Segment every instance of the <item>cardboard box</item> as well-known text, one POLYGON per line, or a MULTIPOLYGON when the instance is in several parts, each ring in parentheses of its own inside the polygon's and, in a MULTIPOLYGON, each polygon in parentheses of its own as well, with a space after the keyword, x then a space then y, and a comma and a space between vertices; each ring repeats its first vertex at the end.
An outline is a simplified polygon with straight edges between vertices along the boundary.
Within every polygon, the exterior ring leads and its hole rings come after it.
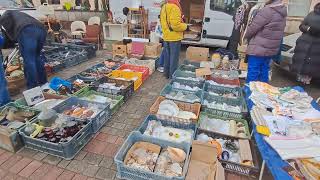
POLYGON ((128 43, 130 44, 127 44, 127 55, 130 56, 132 52, 132 43, 128 43))
POLYGON ((23 146, 23 144, 21 138, 18 133, 18 131, 14 130, 5 127, 1 127, 0 125, 0 146, 1 148, 11 152, 16 152, 22 148, 23 146))
POLYGON ((208 61, 209 57, 209 48, 194 47, 190 46, 187 50, 186 55, 187 60, 194 61, 208 61))
POLYGON ((192 149, 190 161, 187 175, 186 176, 186 180, 195 180, 193 179, 202 180, 220 180, 225 179, 224 176, 224 170, 223 168, 217 159, 217 149, 214 145, 206 143, 203 143, 199 141, 193 141, 192 145, 192 149))
POLYGON ((161 43, 146 43, 145 45, 145 49, 144 56, 148 58, 156 58, 160 57, 161 51, 162 51, 162 47, 161 43))
POLYGON ((117 56, 126 57, 127 55, 127 45, 123 44, 123 42, 122 41, 118 41, 112 44, 112 51, 113 57, 117 56))
POLYGON ((190 6, 190 20, 193 19, 203 19, 204 15, 204 4, 198 3, 191 3, 190 6))

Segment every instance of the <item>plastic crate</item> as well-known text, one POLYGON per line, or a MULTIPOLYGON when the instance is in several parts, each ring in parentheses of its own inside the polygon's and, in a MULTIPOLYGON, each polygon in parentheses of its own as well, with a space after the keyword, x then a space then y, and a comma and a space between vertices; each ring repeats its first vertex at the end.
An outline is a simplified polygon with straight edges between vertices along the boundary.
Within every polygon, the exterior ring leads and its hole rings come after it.
POLYGON ((184 143, 179 143, 181 144, 161 140, 146 136, 144 136, 139 132, 132 132, 128 137, 116 155, 114 159, 115 162, 117 166, 117 176, 119 179, 142 180, 160 180, 158 179, 165 180, 184 180, 187 172, 190 159, 190 144, 184 143), (133 144, 137 142, 142 142, 147 142, 155 144, 161 146, 161 148, 165 148, 169 146, 172 147, 179 148, 185 151, 187 155, 187 157, 184 163, 183 172, 183 176, 179 177, 170 177, 155 173, 129 167, 124 164, 124 159, 127 153, 133 144))
MULTIPOLYGON (((202 81, 193 81, 181 79, 174 79, 172 80, 171 80, 169 84, 173 87, 173 83, 175 83, 175 82, 180 84, 181 85, 186 85, 191 87, 192 88, 196 87, 200 88, 201 91, 203 88, 204 82, 202 81)), ((193 90, 189 90, 182 89, 180 90, 191 91, 195 92, 193 90)), ((177 89, 181 89, 179 88, 174 88, 177 89)))
POLYGON ((83 51, 79 52, 69 51, 68 52, 64 52, 61 58, 63 62, 64 61, 65 62, 65 66, 67 67, 71 67, 79 64, 87 60, 88 59, 87 56, 87 52, 83 51))
MULTIPOLYGON (((249 126, 247 121, 243 119, 232 118, 228 117, 224 117, 218 116, 214 114, 210 114, 210 112, 201 112, 199 118, 198 129, 203 129, 200 126, 201 123, 205 117, 207 117, 211 119, 218 118, 216 119, 220 119, 226 121, 234 120, 235 121, 238 123, 239 122, 243 123, 246 131, 246 134, 247 138, 241 138, 244 139, 249 139, 251 138, 250 133, 249 126)), ((218 132, 214 132, 214 133, 219 134, 230 137, 241 139, 240 137, 236 137, 236 136, 234 137, 226 134, 222 134, 218 132)), ((204 128, 203 130, 205 130, 204 128)), ((206 131, 208 131, 207 129, 206 131)))
POLYGON ((90 59, 96 57, 96 53, 97 49, 98 49, 96 44, 90 43, 80 42, 81 41, 77 42, 73 42, 66 44, 71 48, 77 48, 84 49, 87 53, 88 58, 90 59))
POLYGON ((112 62, 116 64, 112 67, 108 67, 111 68, 113 70, 115 70, 120 69, 118 68, 124 64, 124 62, 122 61, 116 61, 111 59, 108 59, 104 61, 107 62, 112 62))
POLYGON ((134 91, 138 90, 140 86, 141 86, 143 81, 142 80, 142 73, 136 72, 130 72, 119 70, 115 70, 107 76, 114 79, 118 79, 128 81, 133 81, 134 83, 134 91), (133 80, 134 79, 136 80, 133 80))
POLYGON ((212 114, 224 117, 236 118, 239 119, 244 118, 246 117, 248 112, 246 104, 245 105, 242 99, 235 99, 223 98, 225 97, 211 95, 207 92, 203 92, 202 101, 201 100, 202 108, 205 112, 206 111, 210 112, 212 114), (241 110, 241 113, 231 112, 227 110, 222 110, 214 109, 207 107, 204 103, 205 99, 206 100, 210 102, 224 103, 228 105, 235 106, 239 106, 241 110))
MULTIPOLYGON (((160 121, 163 126, 175 128, 180 129, 189 130, 193 130, 193 141, 195 138, 197 129, 196 124, 192 123, 187 124, 183 123, 176 122, 164 119, 160 119, 158 118, 154 115, 149 115, 140 126, 137 130, 138 131, 142 134, 144 134, 144 133, 147 128, 149 122, 153 120, 160 121)), ((190 143, 192 143, 191 141, 190 143)))
MULTIPOLYGON (((65 143, 53 143, 46 141, 45 141, 27 136, 24 132, 24 128, 20 129, 20 131, 19 132, 21 136, 26 147, 32 149, 39 151, 69 160, 73 159, 80 150, 89 142, 93 135, 92 130, 92 122, 88 120, 88 124, 86 124, 84 128, 83 128, 69 141, 65 143)), ((32 123, 34 123, 38 122, 38 120, 36 120, 32 123)))
POLYGON ((82 100, 76 97, 71 97, 60 103, 53 108, 57 113, 61 113, 61 114, 67 109, 68 109, 74 105, 79 105, 88 107, 91 104, 97 105, 98 106, 100 110, 95 116, 96 117, 89 118, 90 121, 92 121, 92 129, 94 133, 98 132, 102 127, 110 118, 111 115, 110 104, 101 104, 99 103, 82 100))
POLYGON ((85 89, 87 90, 78 95, 79 98, 87 97, 91 95, 97 95, 107 97, 112 99, 112 101, 107 103, 108 104, 110 104, 111 111, 112 115, 119 110, 119 109, 124 102, 124 97, 120 95, 115 95, 103 93, 98 92, 93 90, 87 89, 85 89))
POLYGON ((236 95, 236 98, 244 98, 242 90, 240 87, 233 88, 225 87, 221 86, 213 85, 207 82, 205 82, 204 85, 203 90, 206 92, 210 92, 218 94, 217 96, 218 96, 222 95, 220 94, 231 93, 236 95))
POLYGON ((184 90, 178 89, 173 88, 172 85, 168 84, 163 88, 163 89, 160 94, 162 96, 168 98, 166 99, 170 99, 183 102, 190 103, 201 103, 202 97, 202 90, 199 90, 195 92, 191 91, 184 90), (181 92, 185 95, 193 95, 199 98, 198 99, 198 100, 193 101, 186 99, 177 99, 169 97, 167 96, 172 92, 177 92, 175 93, 181 92))
POLYGON ((159 106, 162 101, 166 100, 166 98, 161 96, 159 96, 155 102, 150 108, 150 114, 152 114, 156 116, 157 118, 162 119, 169 120, 175 122, 188 124, 191 123, 197 123, 199 118, 201 107, 202 106, 198 103, 192 104, 180 102, 174 101, 176 103, 180 110, 192 112, 197 116, 196 119, 186 119, 170 116, 158 114, 159 106))
MULTIPOLYGON (((24 124, 23 126, 16 130, 13 130, 8 128, 4 126, 0 126, 0 148, 4 149, 11 152, 16 152, 23 147, 23 142, 20 136, 19 135, 18 131, 24 127, 26 126, 24 124)), ((8 103, 7 105, 0 107, 0 112, 1 112, 7 107, 13 107, 18 109, 22 109, 26 111, 30 111, 35 113, 35 116, 29 120, 30 122, 34 121, 34 120, 40 112, 40 111, 23 106, 20 106, 14 103, 8 103)))
MULTIPOLYGON (((255 166, 250 166, 244 165, 234 162, 222 160, 221 158, 218 158, 221 164, 224 168, 226 171, 230 171, 230 172, 245 176, 251 179, 256 179, 259 177, 260 169, 259 170, 258 154, 256 150, 258 148, 255 146, 253 141, 249 140, 251 150, 253 159, 253 165, 255 166)), ((198 129, 197 134, 198 135, 202 133, 203 133, 215 139, 234 140, 238 140, 240 139, 226 136, 212 132, 200 129, 198 129)))
POLYGON ((132 58, 131 59, 125 60, 125 64, 129 64, 139 66, 141 66, 149 68, 149 75, 153 74, 154 70, 155 72, 156 64, 156 60, 152 59, 146 60, 140 60, 132 58))
POLYGON ((172 76, 172 79, 181 79, 193 81, 204 81, 205 79, 201 77, 196 77, 196 74, 194 73, 190 73, 178 70, 176 70, 172 76))
POLYGON ((233 80, 231 79, 239 79, 239 75, 238 71, 233 71, 229 70, 231 71, 221 70, 212 70, 212 73, 214 73, 210 76, 221 78, 233 80))
POLYGON ((93 86, 93 90, 97 91, 98 92, 110 94, 116 95, 120 95, 124 97, 124 101, 127 101, 132 95, 134 91, 134 84, 132 81, 128 81, 113 79, 107 77, 103 77, 95 82, 93 86), (99 88, 99 85, 104 83, 115 83, 118 87, 123 85, 126 88, 119 90, 103 88, 99 88))
POLYGON ((194 73, 197 71, 195 70, 199 68, 196 67, 191 65, 192 66, 188 65, 185 65, 183 64, 179 66, 178 69, 180 71, 182 71, 188 73, 194 73))
POLYGON ((200 68, 200 62, 196 62, 187 60, 184 60, 183 64, 188 66, 192 66, 196 68, 200 68))
POLYGON ((146 81, 149 76, 150 72, 149 74, 149 68, 147 67, 139 66, 128 64, 124 64, 118 68, 120 69, 118 70, 123 70, 128 69, 134 72, 137 72, 142 73, 142 80, 143 82, 146 81))
MULTIPOLYGON (((66 96, 56 95, 47 93, 43 93, 45 100, 52 99, 64 99, 68 97, 66 96)), ((28 106, 28 105, 24 97, 23 97, 19 99, 18 98, 15 102, 14 101, 15 105, 20 106, 28 106)))

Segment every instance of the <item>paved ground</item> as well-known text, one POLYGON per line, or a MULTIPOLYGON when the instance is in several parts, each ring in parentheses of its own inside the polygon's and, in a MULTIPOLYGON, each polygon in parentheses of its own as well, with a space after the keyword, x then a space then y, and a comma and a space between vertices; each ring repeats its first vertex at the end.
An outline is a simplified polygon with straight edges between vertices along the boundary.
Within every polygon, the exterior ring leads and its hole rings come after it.
MULTIPOLYGON (((143 120, 149 113, 149 109, 159 94, 163 86, 168 82, 160 73, 156 72, 145 82, 140 90, 134 93, 134 95, 120 109, 112 118, 89 143, 75 158, 74 160, 68 161, 50 155, 25 148, 15 154, 5 151, 0 149, 0 180, 19 179, 37 179, 41 180, 58 179, 64 180, 71 179, 79 180, 86 179, 116 179, 116 165, 112 162, 116 152, 130 132, 140 125, 143 120)), ((67 78, 80 71, 85 69, 91 65, 101 62, 102 59, 96 59, 81 65, 64 71, 58 74, 59 76, 67 78)))
MULTIPOLYGON (((64 180, 73 179, 77 180, 88 179, 116 179, 116 167, 113 161, 116 152, 130 132, 140 125, 143 120, 149 113, 149 109, 159 94, 162 88, 168 81, 160 73, 155 72, 129 100, 120 109, 89 143, 73 160, 69 161, 39 152, 25 148, 15 154, 5 151, 0 149, 0 180, 13 179, 37 179, 41 180, 58 179, 64 180)), ((102 62, 103 58, 95 58, 95 59, 75 67, 65 70, 57 75, 63 78, 67 78, 97 63, 102 62)), ((272 83, 279 86, 296 85, 295 82, 280 71, 275 70, 272 83)), ((319 87, 312 86, 306 89, 315 97, 319 96, 319 87)), ((104 57, 106 52, 99 52, 99 57, 104 57)), ((232 179, 240 179, 231 175, 227 175, 232 179)), ((263 179, 272 179, 269 174, 263 179)), ((180 59, 184 59, 184 54, 183 52, 180 59)))

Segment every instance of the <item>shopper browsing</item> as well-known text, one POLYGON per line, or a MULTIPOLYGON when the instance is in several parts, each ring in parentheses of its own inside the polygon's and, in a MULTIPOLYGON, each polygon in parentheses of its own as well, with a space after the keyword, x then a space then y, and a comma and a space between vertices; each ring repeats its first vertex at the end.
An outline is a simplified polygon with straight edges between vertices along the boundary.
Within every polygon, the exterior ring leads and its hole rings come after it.
MULTIPOLYGON (((28 15, 22 12, 14 10, 7 10, 0 18, 0 27, 3 34, 4 39, 6 48, 9 48, 8 44, 13 44, 18 43, 20 52, 24 62, 24 71, 25 77, 27 81, 27 85, 28 89, 45 84, 47 82, 47 78, 43 60, 40 56, 42 50, 45 42, 47 33, 43 25, 39 21, 28 15)), ((9 101, 9 96, 7 92, 6 82, 3 67, 0 67, 0 89, 1 95, 0 105, 2 105, 9 101)))
POLYGON ((309 13, 300 26, 300 29, 303 34, 299 38, 296 43, 296 46, 294 51, 293 62, 291 68, 292 71, 298 73, 297 80, 305 84, 310 84, 312 77, 320 78, 319 72, 320 64, 320 50, 319 52, 320 44, 320 2, 314 8, 313 12, 309 13))
POLYGON ((286 25, 287 7, 283 4, 281 0, 269 0, 266 4, 266 6, 259 10, 246 31, 245 38, 249 40, 249 44, 247 49, 248 61, 248 70, 247 83, 253 81, 257 81, 268 82, 269 78, 270 62, 273 56, 277 54, 280 47, 280 43, 284 35, 284 30, 286 25))
POLYGON ((162 6, 160 16, 161 25, 163 33, 164 47, 163 53, 164 63, 164 70, 166 78, 172 78, 173 73, 174 73, 178 66, 181 46, 181 41, 183 38, 183 32, 187 30, 188 26, 183 21, 182 11, 180 3, 180 0, 167 0, 166 4, 162 6))

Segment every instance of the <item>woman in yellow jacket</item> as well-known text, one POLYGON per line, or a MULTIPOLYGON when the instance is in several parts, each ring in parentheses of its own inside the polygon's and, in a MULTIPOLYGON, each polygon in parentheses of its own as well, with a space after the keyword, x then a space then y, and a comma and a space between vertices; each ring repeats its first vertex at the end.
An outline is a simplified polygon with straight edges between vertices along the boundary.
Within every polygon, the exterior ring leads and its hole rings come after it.
POLYGON ((168 78, 172 78, 173 73, 174 73, 178 66, 181 46, 181 41, 183 38, 183 32, 187 30, 188 28, 187 24, 183 23, 181 7, 180 2, 180 0, 166 0, 166 4, 163 5, 161 9, 160 18, 161 25, 163 33, 164 47, 163 51, 164 55, 164 68, 165 76, 168 78))

